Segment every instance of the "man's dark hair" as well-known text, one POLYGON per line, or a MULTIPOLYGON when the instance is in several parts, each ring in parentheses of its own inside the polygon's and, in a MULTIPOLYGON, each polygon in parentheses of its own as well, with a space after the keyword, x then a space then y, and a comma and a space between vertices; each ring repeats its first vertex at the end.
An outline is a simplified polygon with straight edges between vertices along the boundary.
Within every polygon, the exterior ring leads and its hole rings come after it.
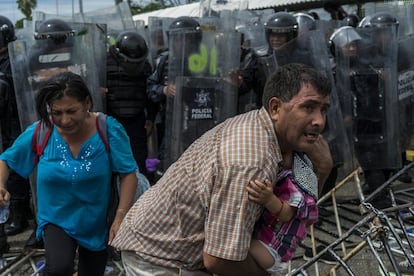
POLYGON ((314 68, 304 64, 296 63, 291 63, 281 67, 270 75, 266 82, 262 99, 262 103, 266 110, 270 110, 268 105, 270 98, 276 97, 285 102, 290 101, 294 96, 298 94, 303 85, 308 84, 312 85, 320 95, 325 96, 329 95, 331 91, 331 84, 328 78, 319 72, 314 68))

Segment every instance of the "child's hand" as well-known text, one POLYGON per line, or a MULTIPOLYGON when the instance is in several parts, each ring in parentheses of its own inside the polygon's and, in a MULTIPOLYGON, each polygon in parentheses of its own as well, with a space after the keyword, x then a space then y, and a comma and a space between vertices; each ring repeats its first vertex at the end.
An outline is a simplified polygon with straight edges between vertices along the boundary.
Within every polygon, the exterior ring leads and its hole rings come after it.
POLYGON ((250 181, 247 187, 248 195, 249 195, 249 199, 255 202, 266 206, 273 198, 274 197, 273 192, 273 188, 270 181, 266 180, 264 183, 258 180, 253 180, 255 181, 250 181))

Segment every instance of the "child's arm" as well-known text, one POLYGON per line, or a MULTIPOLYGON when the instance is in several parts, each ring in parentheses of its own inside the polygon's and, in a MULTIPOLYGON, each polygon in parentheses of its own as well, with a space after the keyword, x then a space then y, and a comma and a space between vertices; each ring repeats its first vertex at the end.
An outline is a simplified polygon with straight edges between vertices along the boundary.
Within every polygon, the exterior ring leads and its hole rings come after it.
POLYGON ((296 208, 291 206, 276 196, 273 192, 273 188, 269 180, 265 180, 265 183, 258 180, 253 180, 255 181, 250 181, 248 187, 247 185, 247 190, 249 194, 249 199, 259 204, 261 204, 272 214, 277 217, 279 221, 283 222, 287 222, 291 220, 296 212, 296 208))

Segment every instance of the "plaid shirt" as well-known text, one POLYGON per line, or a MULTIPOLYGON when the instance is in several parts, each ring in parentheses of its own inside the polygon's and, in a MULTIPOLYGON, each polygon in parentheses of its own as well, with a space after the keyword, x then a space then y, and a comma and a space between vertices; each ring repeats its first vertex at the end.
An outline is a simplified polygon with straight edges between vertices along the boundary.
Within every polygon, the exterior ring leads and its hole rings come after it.
POLYGON ((273 124, 267 112, 262 108, 229 119, 207 132, 190 146, 175 163, 171 165, 160 180, 140 197, 127 214, 112 244, 117 249, 134 251, 143 259, 154 264, 169 267, 185 268, 190 270, 203 268, 203 252, 216 257, 236 261, 244 260, 247 255, 254 226, 263 211, 261 206, 250 201, 246 189, 248 182, 253 179, 269 179, 275 182, 281 156, 273 124))
MULTIPOLYGON (((274 235, 267 241, 262 241, 264 242, 277 251, 283 262, 291 260, 295 253, 298 242, 304 239, 306 235, 306 228, 318 220, 318 207, 314 198, 299 187, 293 175, 292 170, 283 170, 278 175, 278 182, 274 188, 274 192, 278 197, 282 199, 291 206, 298 208, 294 217, 288 222, 272 225, 274 235)), ((274 219, 271 213, 266 209, 263 214, 264 223, 260 227, 267 227, 273 223, 274 219)), ((315 185, 317 185, 317 179, 315 174, 315 185)))

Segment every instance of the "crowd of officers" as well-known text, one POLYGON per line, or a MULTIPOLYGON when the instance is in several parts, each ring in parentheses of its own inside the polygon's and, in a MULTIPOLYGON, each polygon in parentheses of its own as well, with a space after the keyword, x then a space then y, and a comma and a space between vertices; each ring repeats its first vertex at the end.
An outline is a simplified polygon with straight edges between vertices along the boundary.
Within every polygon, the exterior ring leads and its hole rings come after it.
MULTIPOLYGON (((387 180, 389 176, 405 163, 405 157, 400 155, 407 149, 412 128, 412 112, 405 106, 403 125, 395 131, 389 130, 394 123, 401 121, 399 115, 401 106, 390 106, 386 101, 398 99, 396 76, 401 62, 391 56, 399 56, 398 47, 390 48, 391 40, 398 44, 399 19, 389 13, 382 12, 367 16, 361 20, 357 15, 347 15, 329 28, 323 28, 316 13, 299 13, 277 12, 259 21, 238 23, 235 29, 241 49, 232 49, 238 56, 238 67, 217 77, 225 82, 234 93, 228 93, 235 101, 219 108, 231 110, 227 113, 220 113, 217 101, 226 101, 220 94, 229 89, 213 87, 211 94, 206 86, 188 85, 195 79, 190 79, 180 86, 172 79, 178 75, 198 77, 190 67, 190 55, 202 52, 201 44, 205 31, 197 18, 185 17, 173 18, 165 31, 166 37, 176 43, 166 42, 155 50, 144 35, 137 31, 123 31, 118 34, 114 44, 107 46, 106 65, 106 82, 103 91, 105 102, 104 111, 118 120, 124 127, 129 136, 134 155, 140 170, 152 183, 184 149, 207 129, 233 115, 260 107, 263 88, 268 75, 279 66, 293 62, 307 63, 327 73, 336 85, 337 106, 333 103, 333 117, 328 116, 327 139, 330 144, 335 166, 327 187, 332 187, 337 180, 336 171, 351 161, 336 149, 343 148, 342 140, 349 146, 345 151, 352 151, 351 158, 355 158, 365 173, 366 193, 370 193, 387 180), (381 41, 365 34, 366 29, 376 29, 392 35, 381 41), (176 145, 172 141, 177 131, 182 133, 178 142, 182 146, 176 153, 176 145), (188 98, 192 88, 197 89, 197 97, 188 98), (383 69, 396 71, 390 75, 381 74, 383 69), (181 93, 188 96, 180 95, 180 103, 173 99, 181 93), (377 46, 373 48, 365 47, 363 43, 371 39, 366 45, 377 46), (396 162, 379 162, 389 158, 396 162), (151 162, 161 161, 157 167, 151 162), (390 87, 384 84, 391 83, 396 86, 390 87), (194 121, 185 116, 193 116, 194 121), (321 36, 315 36, 317 30, 321 36)), ((0 120, 1 138, 0 152, 9 147, 25 126, 20 121, 10 61, 8 54, 8 44, 16 40, 14 25, 5 17, 0 15, 0 120)), ((0 254, 9 251, 6 236, 19 234, 28 227, 28 219, 32 218, 29 181, 12 172, 7 187, 11 194, 11 215, 8 222, 0 225, 0 254)), ((59 18, 43 21, 36 34, 43 32, 47 39, 68 39, 72 26, 59 18)), ((198 81, 211 85, 206 75, 198 81)), ((402 181, 411 182, 410 176, 404 175, 402 181)), ((412 104, 412 90, 407 105, 412 104)), ((30 246, 34 245, 34 240, 29 241, 30 246)))

